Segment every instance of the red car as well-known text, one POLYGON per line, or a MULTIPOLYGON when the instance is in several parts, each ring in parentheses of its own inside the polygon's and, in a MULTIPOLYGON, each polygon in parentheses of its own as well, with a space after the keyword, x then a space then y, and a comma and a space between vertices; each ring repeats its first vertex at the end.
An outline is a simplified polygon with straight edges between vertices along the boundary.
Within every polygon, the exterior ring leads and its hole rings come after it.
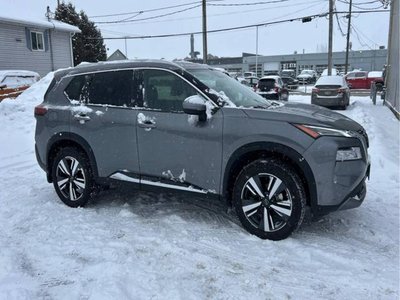
POLYGON ((351 89, 370 89, 372 81, 373 82, 377 85, 378 89, 379 88, 383 86, 383 81, 382 72, 380 71, 373 71, 369 72, 365 71, 352 71, 354 72, 349 72, 345 77, 346 81, 351 89))
POLYGON ((6 98, 15 98, 19 95, 26 89, 39 80, 40 78, 39 74, 35 72, 22 70, 0 70, 0 101, 6 98))

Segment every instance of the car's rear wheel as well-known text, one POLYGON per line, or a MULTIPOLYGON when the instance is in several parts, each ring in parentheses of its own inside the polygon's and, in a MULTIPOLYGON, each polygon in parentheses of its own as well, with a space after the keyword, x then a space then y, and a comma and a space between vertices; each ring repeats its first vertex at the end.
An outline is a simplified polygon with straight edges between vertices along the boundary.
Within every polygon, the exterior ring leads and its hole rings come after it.
POLYGON ((84 206, 89 200, 94 190, 94 183, 92 170, 89 162, 85 154, 75 148, 68 147, 59 151, 53 161, 52 170, 52 178, 54 187, 60 199, 67 205, 71 207, 75 207, 84 206))
POLYGON ((300 179, 294 170, 288 164, 276 159, 264 159, 255 161, 246 166, 240 173, 236 181, 233 191, 233 203, 238 217, 244 228, 249 232, 263 239, 279 240, 287 238, 290 234, 300 226, 304 217, 306 199, 303 185, 300 179))

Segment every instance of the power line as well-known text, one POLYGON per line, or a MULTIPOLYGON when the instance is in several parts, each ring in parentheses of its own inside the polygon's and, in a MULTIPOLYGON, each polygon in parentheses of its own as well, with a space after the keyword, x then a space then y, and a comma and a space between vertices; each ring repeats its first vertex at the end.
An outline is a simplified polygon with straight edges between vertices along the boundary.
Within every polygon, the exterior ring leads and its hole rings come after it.
POLYGON ((224 4, 226 3, 220 4, 209 3, 208 5, 213 6, 221 6, 225 7, 230 6, 248 6, 261 5, 277 3, 286 2, 290 0, 274 0, 270 1, 265 1, 249 3, 230 3, 224 4))
MULTIPOLYGON (((195 16, 191 17, 187 17, 161 20, 149 22, 139 22, 124 24, 125 23, 119 24, 101 24, 95 23, 101 26, 128 25, 151 24, 160 23, 189 20, 202 18, 202 16, 195 16)), ((310 8, 315 6, 314 4, 319 2, 320 4, 325 3, 325 0, 313 0, 315 1, 310 1, 297 3, 289 5, 283 5, 271 7, 270 6, 269 10, 291 7, 300 6, 308 4, 313 4, 305 8, 310 8)), ((224 13, 212 14, 207 14, 207 18, 228 15, 233 15, 246 13, 251 12, 258 12, 261 10, 259 9, 250 9, 252 10, 247 10, 228 12, 224 13)), ((305 9, 300 9, 293 13, 296 13, 304 10, 305 9)))
MULTIPOLYGON (((106 17, 121 16, 135 14, 140 13, 155 12, 153 11, 167 10, 169 9, 181 7, 188 6, 201 3, 201 1, 197 1, 195 2, 191 2, 178 5, 169 6, 151 9, 135 11, 131 12, 117 13, 113 14, 101 15, 91 16, 88 18, 101 18, 106 17)), ((218 0, 214 0, 216 1, 218 0)))
POLYGON ((202 6, 202 4, 199 4, 194 6, 180 10, 175 11, 168 13, 158 15, 150 17, 138 19, 131 20, 131 18, 121 20, 111 21, 106 21, 94 22, 97 24, 109 24, 124 23, 128 23, 146 20, 154 19, 163 17, 176 14, 190 10, 194 9, 198 7, 202 6))
MULTIPOLYGON (((207 33, 211 33, 231 31, 241 29, 271 25, 273 25, 301 20, 305 18, 310 18, 314 19, 315 18, 326 17, 329 13, 323 13, 321 14, 317 14, 306 16, 269 22, 240 26, 219 29, 209 30, 208 29, 207 33)), ((202 31, 195 32, 175 33, 171 34, 151 35, 138 36, 116 37, 107 37, 101 38, 105 40, 132 39, 142 39, 161 38, 172 37, 187 36, 193 34, 202 34, 202 31)), ((373 11, 354 11, 354 13, 371 13, 390 12, 387 10, 377 10, 373 11)), ((333 14, 347 14, 347 11, 337 11, 333 14)), ((90 39, 98 39, 96 38, 87 38, 90 39)))

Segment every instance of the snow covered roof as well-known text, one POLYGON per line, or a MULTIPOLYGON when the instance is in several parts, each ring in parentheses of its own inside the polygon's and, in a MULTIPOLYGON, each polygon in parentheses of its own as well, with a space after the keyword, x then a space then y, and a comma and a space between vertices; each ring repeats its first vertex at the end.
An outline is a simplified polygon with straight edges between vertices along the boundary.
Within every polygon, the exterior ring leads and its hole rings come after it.
POLYGON ((38 78, 40 78, 40 75, 37 73, 32 71, 22 70, 0 70, 0 82, 2 81, 5 76, 30 76, 38 78))
POLYGON ((50 20, 50 21, 46 18, 28 18, 14 17, 2 15, 0 13, 0 23, 7 23, 32 26, 48 29, 55 29, 61 31, 74 32, 79 33, 80 29, 77 27, 69 24, 54 20, 50 20))
POLYGON ((331 76, 323 76, 319 78, 315 85, 342 85, 344 82, 344 80, 342 76, 337 75, 333 75, 331 76))

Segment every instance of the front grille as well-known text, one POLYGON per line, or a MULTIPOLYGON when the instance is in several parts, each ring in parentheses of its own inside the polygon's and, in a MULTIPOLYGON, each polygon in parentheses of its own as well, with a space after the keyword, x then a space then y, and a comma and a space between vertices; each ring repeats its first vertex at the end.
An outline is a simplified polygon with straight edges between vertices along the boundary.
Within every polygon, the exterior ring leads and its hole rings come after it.
POLYGON ((368 135, 365 130, 359 129, 361 130, 357 130, 357 134, 358 133, 363 136, 364 139, 368 149, 369 147, 369 140, 368 135))

